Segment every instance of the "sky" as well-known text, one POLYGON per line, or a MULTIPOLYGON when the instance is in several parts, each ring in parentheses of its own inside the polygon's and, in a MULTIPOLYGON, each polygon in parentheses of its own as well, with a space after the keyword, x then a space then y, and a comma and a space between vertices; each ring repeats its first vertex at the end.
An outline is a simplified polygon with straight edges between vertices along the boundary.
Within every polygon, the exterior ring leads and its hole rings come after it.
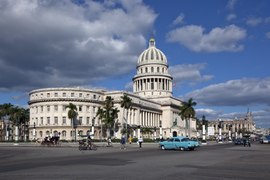
POLYGON ((197 118, 201 119, 204 114, 208 120, 227 119, 239 119, 244 117, 248 111, 252 112, 256 127, 270 128, 270 33, 270 0, 172 0, 168 1, 156 0, 42 0, 0 0, 0 104, 9 103, 27 108, 28 94, 33 89, 56 87, 82 87, 94 89, 117 90, 132 91, 132 78, 136 73, 136 66, 139 56, 148 46, 149 39, 154 37, 156 41, 156 47, 162 51, 168 59, 169 71, 173 78, 173 95, 186 102, 190 97, 198 104, 195 108, 197 118))

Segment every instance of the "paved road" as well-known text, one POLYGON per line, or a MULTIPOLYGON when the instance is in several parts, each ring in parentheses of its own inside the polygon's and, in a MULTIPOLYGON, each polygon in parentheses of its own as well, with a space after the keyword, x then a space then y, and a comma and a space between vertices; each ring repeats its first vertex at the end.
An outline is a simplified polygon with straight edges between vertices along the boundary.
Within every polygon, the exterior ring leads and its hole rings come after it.
POLYGON ((161 179, 165 180, 170 179, 216 179, 269 179, 270 175, 270 145, 266 144, 252 144, 252 147, 235 146, 231 144, 208 145, 194 151, 165 151, 159 150, 155 144, 144 144, 144 148, 140 149, 135 145, 128 146, 126 150, 120 150, 118 144, 111 148, 102 147, 95 151, 80 151, 74 147, 46 148, 28 146, 0 146, 0 179, 18 179, 22 180, 35 179, 94 179, 105 179, 118 180, 125 179, 129 180, 152 179, 161 179))

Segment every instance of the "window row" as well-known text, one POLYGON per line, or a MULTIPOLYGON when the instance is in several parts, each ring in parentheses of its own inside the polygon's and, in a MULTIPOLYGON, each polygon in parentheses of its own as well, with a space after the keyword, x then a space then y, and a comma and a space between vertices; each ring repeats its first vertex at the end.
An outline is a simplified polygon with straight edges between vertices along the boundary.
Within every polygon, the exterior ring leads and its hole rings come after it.
MULTIPOLYGON (((58 111, 66 112, 68 111, 68 107, 67 106, 69 105, 45 105, 43 106, 35 106, 31 107, 31 113, 35 113, 52 112, 60 112, 58 111)), ((95 114, 98 108, 94 106, 87 106, 80 105, 76 106, 77 108, 77 112, 89 112, 95 114)))
POLYGON ((100 95, 85 93, 87 94, 83 93, 67 92, 48 92, 46 93, 36 93, 31 95, 33 98, 38 97, 42 98, 47 97, 47 98, 54 97, 73 97, 86 98, 90 98, 100 100, 101 96, 100 95))
POLYGON ((156 73, 154 72, 159 73, 161 73, 159 72, 164 73, 167 71, 167 68, 163 67, 162 68, 160 67, 141 67, 143 68, 139 68, 137 73, 142 73, 140 74, 145 73, 149 73, 147 72, 156 73))
MULTIPOLYGON (((51 125, 70 125, 72 124, 70 119, 68 117, 64 116, 60 118, 56 116, 52 118, 50 117, 48 117, 32 118, 32 122, 34 123, 34 126, 51 125)), ((94 125, 98 123, 99 123, 97 119, 88 117, 84 118, 81 116, 80 116, 75 120, 75 124, 78 125, 94 125)))

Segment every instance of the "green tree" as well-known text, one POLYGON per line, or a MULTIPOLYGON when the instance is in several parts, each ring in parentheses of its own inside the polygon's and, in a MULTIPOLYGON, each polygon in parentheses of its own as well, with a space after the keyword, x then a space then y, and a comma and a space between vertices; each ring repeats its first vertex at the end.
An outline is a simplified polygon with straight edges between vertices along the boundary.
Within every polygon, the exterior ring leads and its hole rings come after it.
POLYGON ((194 99, 190 98, 187 102, 182 102, 182 105, 180 107, 180 111, 179 115, 181 116, 181 119, 185 120, 185 125, 186 123, 185 128, 186 133, 187 135, 187 131, 188 129, 188 134, 190 138, 191 134, 190 130, 191 132, 190 125, 191 119, 195 117, 196 113, 193 107, 197 105, 197 103, 192 100, 194 99))
POLYGON ((75 135, 74 138, 75 143, 76 141, 76 124, 77 126, 76 120, 78 113, 77 114, 77 109, 76 105, 72 104, 74 103, 69 103, 69 105, 65 108, 68 108, 69 109, 68 114, 68 118, 72 120, 71 121, 72 128, 75 134, 73 135, 75 135))
POLYGON ((0 117, 3 118, 6 116, 9 116, 10 115, 12 111, 13 105, 9 103, 5 103, 5 104, 0 105, 0 117))
POLYGON ((127 128, 128 118, 127 120, 128 114, 128 109, 131 107, 132 101, 131 97, 130 99, 126 94, 122 96, 121 97, 121 103, 120 101, 121 106, 123 109, 123 120, 122 122, 126 121, 125 122, 125 131, 121 131, 125 133, 122 134, 125 134, 126 139, 127 137, 127 128))
POLYGON ((16 141, 20 140, 18 139, 20 135, 19 132, 19 124, 22 124, 20 123, 21 121, 23 116, 23 112, 22 108, 20 108, 17 106, 12 108, 10 118, 11 120, 15 126, 15 141, 16 141))
POLYGON ((3 119, 4 122, 4 119, 9 121, 4 123, 8 123, 6 124, 5 125, 5 134, 7 138, 8 141, 9 139, 9 133, 10 129, 9 125, 10 121, 10 116, 13 106, 13 105, 9 103, 4 103, 6 104, 2 104, 0 107, 0 118, 3 119))
POLYGON ((98 117, 101 121, 101 128, 102 138, 103 136, 103 127, 105 128, 107 133, 107 137, 111 136, 111 135, 113 128, 115 131, 115 125, 117 117, 118 119, 118 114, 119 110, 116 108, 114 106, 113 98, 111 96, 107 96, 105 100, 105 102, 103 108, 99 108, 97 114, 98 117), (104 123, 104 127, 103 125, 104 123))
POLYGON ((96 112, 96 117, 100 120, 101 126, 101 140, 103 137, 103 125, 102 127, 103 123, 103 120, 105 116, 105 112, 104 112, 103 108, 99 107, 97 113, 96 112))

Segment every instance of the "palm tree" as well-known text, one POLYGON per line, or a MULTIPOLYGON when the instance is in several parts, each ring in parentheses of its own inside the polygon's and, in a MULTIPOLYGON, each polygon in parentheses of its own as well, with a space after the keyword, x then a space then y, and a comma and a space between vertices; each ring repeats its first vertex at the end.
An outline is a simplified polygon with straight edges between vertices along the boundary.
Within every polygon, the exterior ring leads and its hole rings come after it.
MULTIPOLYGON (((9 103, 4 103, 6 104, 2 104, 0 108, 0 118, 3 118, 3 122, 5 118, 9 118, 9 116, 10 116, 12 108, 13 108, 13 105, 9 103)), ((6 140, 9 140, 9 128, 10 130, 9 125, 9 119, 8 120, 7 124, 5 124, 5 128, 6 134, 5 132, 6 140)))
POLYGON ((125 136, 127 139, 127 127, 128 119, 127 121, 128 113, 128 109, 131 107, 132 99, 130 98, 125 94, 126 95, 121 96, 121 100, 122 99, 120 103, 121 103, 121 107, 123 108, 123 121, 122 121, 123 123, 125 118, 125 131, 124 131, 126 135, 125 136), (126 113, 125 117, 124 118, 125 111, 126 113))
POLYGON ((20 108, 17 106, 13 108, 11 112, 11 121, 12 119, 14 126, 15 124, 15 141, 18 141, 19 133, 19 127, 18 127, 23 116, 23 112, 22 108, 20 108))
POLYGON ((103 127, 102 126, 103 122, 102 122, 105 115, 105 114, 104 110, 100 107, 99 106, 97 113, 96 114, 96 118, 97 116, 101 123, 101 140, 103 137, 103 127))
POLYGON ((187 135, 187 126, 188 128, 188 135, 191 136, 190 131, 191 131, 190 128, 190 124, 191 118, 194 118, 196 114, 195 110, 194 110, 193 106, 196 106, 197 105, 196 101, 195 103, 191 97, 187 102, 182 102, 182 105, 180 107, 180 111, 179 115, 182 117, 180 118, 186 121, 186 129, 185 127, 186 132, 185 132, 187 135))
POLYGON ((65 108, 69 108, 68 114, 68 118, 71 119, 72 130, 73 128, 75 135, 74 141, 76 142, 76 118, 78 114, 77 112, 77 108, 76 105, 72 104, 74 103, 69 103, 69 105, 65 108))
POLYGON ((97 114, 98 117, 101 121, 101 131, 103 136, 103 131, 102 127, 103 123, 107 131, 107 136, 108 138, 111 134, 113 128, 114 130, 115 121, 118 117, 118 112, 120 111, 116 108, 114 106, 113 98, 111 96, 107 96, 105 102, 104 106, 103 108, 99 108, 97 114))

